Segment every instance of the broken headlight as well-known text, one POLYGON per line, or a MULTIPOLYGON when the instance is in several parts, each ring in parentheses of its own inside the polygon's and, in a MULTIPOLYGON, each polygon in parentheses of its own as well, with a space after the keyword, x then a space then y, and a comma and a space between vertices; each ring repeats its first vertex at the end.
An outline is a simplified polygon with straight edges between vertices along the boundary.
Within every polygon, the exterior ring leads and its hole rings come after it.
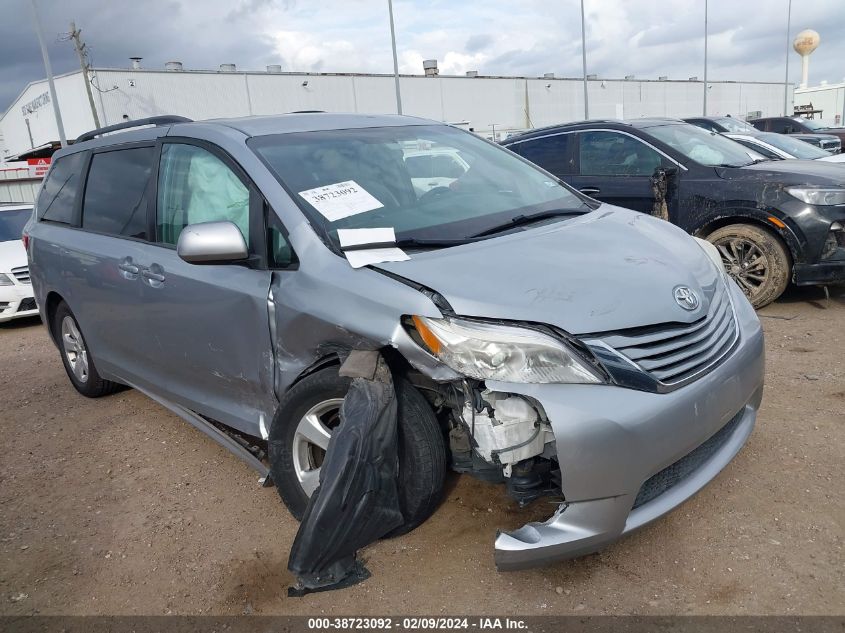
POLYGON ((845 204, 845 188, 836 187, 832 188, 808 187, 787 187, 786 190, 789 194, 807 204, 824 206, 839 205, 845 204))
POLYGON ((435 319, 426 317, 414 316, 413 321, 418 334, 429 351, 442 362, 463 375, 480 380, 495 380, 520 383, 600 383, 605 381, 573 348, 562 341, 540 332, 525 328, 478 322, 459 319, 435 319))

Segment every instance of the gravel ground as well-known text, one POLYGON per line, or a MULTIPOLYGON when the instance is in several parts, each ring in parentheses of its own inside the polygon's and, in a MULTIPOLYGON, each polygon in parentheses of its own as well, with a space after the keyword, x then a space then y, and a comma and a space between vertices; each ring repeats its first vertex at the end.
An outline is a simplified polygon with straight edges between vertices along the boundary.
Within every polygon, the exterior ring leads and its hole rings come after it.
POLYGON ((796 291, 761 312, 767 336, 767 386, 757 428, 743 451, 705 490, 675 512, 598 554, 532 571, 497 573, 491 555, 496 528, 510 529, 550 514, 553 508, 541 502, 520 512, 501 489, 464 477, 451 476, 443 503, 431 519, 411 534, 369 546, 362 554, 373 578, 346 590, 288 599, 287 555, 297 526, 272 489, 260 488, 252 471, 207 438, 136 391, 125 391, 97 401, 77 396, 65 376, 58 354, 37 319, 0 326, 0 614, 442 614, 845 614, 843 553, 845 440, 845 289, 832 290, 830 300, 817 288, 796 291))

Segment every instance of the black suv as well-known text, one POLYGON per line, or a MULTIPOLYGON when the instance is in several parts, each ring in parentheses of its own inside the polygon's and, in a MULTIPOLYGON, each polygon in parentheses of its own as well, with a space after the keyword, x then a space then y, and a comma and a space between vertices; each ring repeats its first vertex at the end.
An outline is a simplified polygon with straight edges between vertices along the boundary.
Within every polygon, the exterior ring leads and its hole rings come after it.
MULTIPOLYGON (((745 121, 728 115, 719 117, 695 117, 682 119, 685 121, 709 131, 723 133, 756 134, 761 130, 745 121)), ((789 133, 792 137, 818 147, 831 154, 839 154, 841 149, 841 143, 840 138, 831 134, 811 133, 797 133, 789 133)))
POLYGON ((727 270, 757 308, 777 299, 791 280, 800 285, 845 282, 845 172, 840 165, 794 160, 769 161, 727 138, 675 119, 641 119, 629 121, 599 120, 548 127, 508 138, 502 144, 594 199, 665 218, 696 236, 705 237, 718 247, 727 270))
POLYGON ((835 154, 840 152, 842 143, 845 142, 845 128, 832 126, 824 121, 807 119, 799 116, 791 117, 772 117, 755 119, 749 122, 758 130, 783 134, 801 135, 802 139, 820 147, 826 151, 835 154))

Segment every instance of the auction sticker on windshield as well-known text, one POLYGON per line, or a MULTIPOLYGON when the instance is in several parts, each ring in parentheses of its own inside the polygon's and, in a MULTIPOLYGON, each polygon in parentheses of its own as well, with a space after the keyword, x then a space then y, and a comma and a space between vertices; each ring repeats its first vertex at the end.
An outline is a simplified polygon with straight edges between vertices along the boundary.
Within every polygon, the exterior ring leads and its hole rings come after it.
POLYGON ((319 212, 330 221, 334 221, 383 207, 382 203, 354 181, 350 180, 299 192, 300 196, 313 206, 319 212))

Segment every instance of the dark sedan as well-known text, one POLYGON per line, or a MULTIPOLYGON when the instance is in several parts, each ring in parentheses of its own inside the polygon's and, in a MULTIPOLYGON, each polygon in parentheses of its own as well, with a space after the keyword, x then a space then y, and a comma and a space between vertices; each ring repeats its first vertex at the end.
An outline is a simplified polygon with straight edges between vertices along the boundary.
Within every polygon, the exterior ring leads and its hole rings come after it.
POLYGON ((778 298, 791 280, 800 285, 845 282, 845 172, 840 166, 793 160, 770 161, 723 136, 674 119, 641 119, 629 121, 591 121, 548 127, 508 138, 503 144, 589 196, 611 204, 666 218, 691 233, 706 238, 718 247, 728 271, 758 308, 778 298))

